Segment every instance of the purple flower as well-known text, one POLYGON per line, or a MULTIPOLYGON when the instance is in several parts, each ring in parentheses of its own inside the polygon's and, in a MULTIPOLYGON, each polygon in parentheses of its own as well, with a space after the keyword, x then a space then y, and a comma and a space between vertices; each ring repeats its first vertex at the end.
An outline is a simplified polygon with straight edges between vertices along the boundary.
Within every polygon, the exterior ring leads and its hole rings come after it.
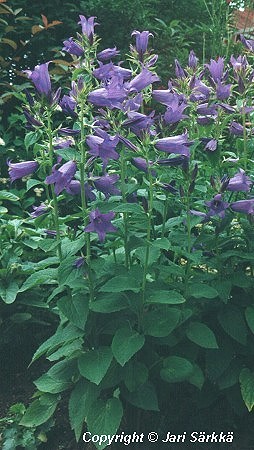
POLYGON ((222 218, 224 218, 226 209, 229 207, 229 203, 225 202, 222 199, 222 195, 217 193, 211 201, 205 202, 205 204, 208 208, 209 206, 209 212, 207 213, 207 217, 211 217, 217 215, 222 218))
POLYGON ((228 98, 231 94, 231 89, 232 85, 230 84, 223 85, 220 80, 217 84, 216 87, 216 93, 217 99, 222 100, 224 100, 228 98))
POLYGON ((252 39, 247 40, 241 33, 240 35, 240 39, 244 46, 251 51, 254 52, 254 40, 252 39))
POLYGON ((188 62, 188 66, 193 69, 195 69, 197 66, 198 62, 198 58, 196 56, 194 51, 192 49, 189 54, 188 62))
POLYGON ((88 39, 91 44, 93 43, 94 33, 94 27, 99 24, 97 23, 95 23, 94 20, 97 17, 91 17, 87 19, 86 18, 85 16, 81 15, 78 17, 80 18, 80 22, 77 23, 82 25, 82 31, 83 35, 87 36, 88 39))
POLYGON ((35 126, 42 126, 42 123, 39 121, 33 116, 32 115, 27 108, 24 108, 23 110, 23 114, 24 114, 26 118, 28 123, 31 127, 32 129, 35 126))
POLYGON ((7 160, 7 163, 9 167, 9 174, 11 181, 12 182, 16 180, 24 177, 31 174, 35 171, 36 171, 39 166, 38 162, 34 161, 28 161, 17 163, 13 163, 9 160, 7 160))
MULTIPOLYGON (((71 195, 77 195, 81 193, 81 186, 80 181, 76 180, 71 180, 67 187, 65 188, 67 193, 71 195)), ((85 194, 86 198, 90 201, 94 201, 96 198, 96 196, 93 191, 91 186, 87 183, 84 184, 85 194)))
POLYGON ((242 136, 244 132, 244 127, 240 124, 234 121, 232 121, 230 125, 229 130, 232 135, 238 136, 242 136))
POLYGON ((59 169, 55 169, 55 165, 52 170, 52 174, 46 177, 45 183, 48 184, 54 184, 55 186, 55 194, 58 195, 67 187, 68 187, 72 179, 76 172, 77 168, 76 162, 71 160, 62 165, 59 169))
POLYGON ((169 153, 173 153, 181 155, 188 157, 190 156, 190 152, 188 146, 192 144, 192 142, 188 142, 188 136, 187 132, 186 132, 181 135, 179 135, 172 137, 168 137, 160 139, 156 141, 155 146, 158 150, 163 151, 169 153))
POLYGON ((93 70, 93 76, 98 79, 101 80, 105 81, 111 78, 115 75, 119 75, 125 80, 129 79, 132 75, 132 71, 128 69, 123 68, 119 65, 115 65, 111 62, 106 64, 104 64, 101 62, 99 62, 99 68, 93 70))
POLYGON ((100 157, 103 162, 103 166, 104 170, 108 163, 109 159, 117 160, 119 158, 119 154, 115 150, 119 140, 118 136, 111 136, 102 130, 97 130, 97 135, 89 135, 86 140, 86 142, 89 147, 89 154, 90 154, 96 157, 100 157))
POLYGON ((101 192, 105 195, 106 198, 109 198, 111 194, 112 195, 120 195, 121 191, 114 186, 114 185, 119 179, 119 175, 115 174, 109 175, 110 174, 105 174, 104 176, 98 177, 93 178, 93 182, 97 190, 101 192))
POLYGON ((142 104, 143 100, 142 92, 136 95, 136 96, 125 101, 122 107, 122 109, 124 112, 137 111, 139 110, 142 104))
POLYGON ((119 135, 118 134, 119 140, 119 141, 123 143, 126 147, 136 152, 137 150, 138 152, 138 148, 128 139, 123 136, 119 135))
POLYGON ((79 257, 74 261, 73 266, 78 269, 82 267, 83 266, 85 262, 85 258, 83 257, 79 257))
POLYGON ((78 57, 82 56, 84 54, 84 50, 80 44, 73 39, 73 37, 71 37, 67 40, 63 41, 64 46, 62 50, 67 52, 72 55, 74 55, 78 57))
POLYGON ((34 71, 28 70, 23 71, 28 75, 28 78, 32 80, 38 93, 45 96, 50 100, 52 91, 50 78, 49 74, 48 69, 49 62, 43 64, 35 66, 34 71))
POLYGON ((100 107, 107 107, 111 109, 118 107, 119 108, 121 107, 121 103, 125 100, 127 96, 127 92, 123 84, 123 79, 120 75, 116 75, 111 78, 110 82, 105 86, 107 87, 100 88, 90 92, 88 96, 88 101, 93 104, 100 107))
POLYGON ((210 60, 210 64, 207 64, 206 67, 207 67, 214 82, 216 82, 221 81, 224 75, 224 58, 219 57, 217 60, 217 61, 212 59, 210 60))
POLYGON ((120 53, 120 51, 116 49, 116 47, 112 48, 107 48, 97 54, 97 59, 101 61, 105 61, 109 60, 114 57, 118 56, 120 53))
POLYGON ((136 91, 138 92, 144 89, 151 84, 155 82, 160 81, 160 79, 157 75, 150 71, 145 67, 143 67, 142 71, 130 81, 128 85, 129 91, 130 92, 136 91))
POLYGON ((232 65, 235 72, 243 72, 246 70, 248 63, 247 59, 245 55, 242 56, 242 55, 239 56, 235 59, 233 55, 232 55, 230 59, 230 61, 232 65))
POLYGON ((175 71, 176 77, 182 79, 182 78, 186 78, 187 73, 186 72, 182 67, 177 59, 175 59, 175 71))
POLYGON ((54 148, 55 149, 57 150, 58 149, 68 148, 73 145, 75 144, 75 143, 74 139, 70 136, 67 140, 67 138, 59 137, 55 138, 53 142, 54 148))
POLYGON ((172 102, 172 96, 177 95, 179 94, 174 94, 168 89, 166 90, 153 90, 152 94, 154 99, 158 102, 166 106, 172 102))
POLYGON ((33 206, 33 211, 30 215, 32 218, 36 218, 48 212, 48 206, 47 206, 43 203, 41 203, 41 205, 37 207, 35 206, 33 206))
POLYGON ((230 206, 233 211, 248 214, 254 214, 254 198, 250 199, 237 201, 230 204, 230 206))
POLYGON ((128 113, 128 119, 123 124, 123 125, 128 127, 135 134, 139 137, 142 137, 145 132, 150 133, 150 129, 154 122, 153 115, 154 117, 154 112, 151 113, 147 116, 143 114, 136 112, 132 111, 128 113))
POLYGON ((186 156, 182 155, 179 156, 162 159, 157 160, 156 163, 163 166, 178 167, 176 166, 184 165, 182 166, 188 165, 188 159, 186 156))
POLYGON ((75 136, 80 134, 80 129, 77 129, 73 130, 75 129, 66 128, 62 128, 58 130, 58 132, 60 135, 75 136))
POLYGON ((75 109, 77 104, 75 100, 71 97, 66 95, 65 94, 59 104, 63 112, 64 113, 68 115, 76 117, 75 109))
POLYGON ((188 118, 188 116, 183 114, 183 111, 187 108, 187 104, 183 102, 181 97, 177 94, 171 94, 170 101, 168 98, 167 110, 164 115, 164 119, 165 123, 169 124, 173 124, 178 122, 183 119, 188 118))
POLYGON ((112 211, 106 214, 101 213, 98 208, 96 210, 92 211, 89 215, 90 219, 90 223, 88 224, 84 230, 86 232, 96 232, 98 235, 100 242, 104 242, 105 238, 107 232, 113 232, 117 231, 117 228, 110 223, 114 219, 115 215, 116 214, 112 211))
POLYGON ((218 143, 216 139, 209 139, 207 143, 206 144, 205 149, 213 152, 214 151, 218 148, 217 147, 218 143))
POLYGON ((211 92, 210 88, 205 85, 200 79, 195 76, 191 79, 189 86, 192 91, 192 93, 190 96, 190 101, 194 102, 203 101, 208 101, 211 92))
MULTIPOLYGON (((146 173, 148 172, 148 166, 147 162, 144 158, 140 157, 136 157, 131 159, 131 163, 137 168, 142 171, 146 173)), ((155 170, 151 170, 151 174, 152 176, 156 176, 156 172, 155 170)), ((153 166, 153 162, 151 161, 149 161, 149 166, 153 166)))
POLYGON ((238 173, 235 174, 234 177, 229 179, 229 182, 227 186, 227 190, 232 191, 242 191, 246 192, 250 191, 251 185, 252 187, 252 182, 250 178, 246 175, 244 170, 240 168, 238 173))
POLYGON ((140 32, 135 30, 131 35, 136 37, 136 44, 135 46, 137 51, 139 55, 140 61, 143 61, 143 56, 147 50, 149 37, 154 35, 148 31, 146 31, 140 32))

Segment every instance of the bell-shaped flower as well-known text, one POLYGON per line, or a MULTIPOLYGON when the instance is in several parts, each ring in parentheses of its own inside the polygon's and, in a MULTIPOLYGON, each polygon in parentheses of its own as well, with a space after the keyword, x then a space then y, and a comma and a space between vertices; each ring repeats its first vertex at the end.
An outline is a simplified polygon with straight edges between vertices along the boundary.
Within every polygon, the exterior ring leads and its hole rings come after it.
MULTIPOLYGON (((141 157, 136 157, 131 159, 131 163, 137 168, 142 171, 146 173, 148 173, 148 170, 149 166, 152 167, 154 163, 152 161, 148 161, 147 163, 146 159, 145 159, 141 157)), ((156 176, 156 172, 153 168, 151 171, 151 175, 155 177, 156 176)))
POLYGON ((206 65, 214 82, 217 82, 222 80, 224 76, 224 58, 219 57, 217 60, 210 59, 210 64, 208 64, 206 65))
POLYGON ((254 213, 254 198, 251 198, 253 199, 242 200, 231 203, 230 206, 233 211, 246 214, 250 214, 253 215, 254 213))
POLYGON ((128 118, 124 123, 123 121, 123 126, 124 126, 128 127, 131 131, 139 137, 140 137, 141 139, 145 132, 146 133, 152 133, 151 131, 151 127, 154 123, 154 111, 152 112, 147 116, 144 114, 139 113, 134 111, 132 111, 128 113, 128 118))
POLYGON ((205 202, 205 204, 209 209, 208 214, 207 212, 207 217, 218 216, 221 218, 224 218, 226 209, 229 207, 229 203, 223 201, 222 196, 221 194, 216 194, 213 199, 210 201, 205 202))
POLYGON ((97 59, 103 62, 111 59, 119 55, 120 53, 120 51, 115 47, 113 48, 107 48, 97 54, 97 59))
POLYGON ((29 215, 33 218, 36 218, 48 212, 49 210, 48 206, 44 203, 41 203, 38 207, 34 206, 33 207, 33 212, 29 215))
POLYGON ((190 156, 190 151, 188 147, 193 143, 189 141, 188 140, 188 136, 187 132, 186 132, 181 135, 159 139, 156 141, 155 146, 158 150, 163 151, 167 153, 172 153, 185 156, 188 157, 190 156))
POLYGON ((7 160, 7 163, 9 167, 9 174, 11 181, 12 182, 16 180, 32 174, 33 172, 37 170, 39 166, 38 162, 34 161, 28 161, 17 163, 13 163, 9 160, 7 160))
POLYGON ((84 52, 84 50, 80 44, 71 37, 70 38, 64 41, 63 40, 64 48, 63 46, 62 50, 72 55, 74 55, 78 57, 83 56, 84 52))
MULTIPOLYGON (((81 192, 81 184, 79 180, 71 180, 69 184, 67 185, 65 189, 68 194, 73 195, 79 195, 81 192)), ((92 201, 96 200, 96 196, 93 191, 91 186, 86 182, 84 185, 85 195, 87 200, 92 201)))
POLYGON ((101 213, 99 209, 97 208, 89 214, 90 222, 85 228, 84 231, 87 232, 96 232, 98 235, 100 242, 104 242, 106 235, 106 233, 110 232, 114 232, 118 230, 117 229, 116 227, 112 225, 111 221, 114 219, 115 215, 114 211, 109 211, 111 212, 105 214, 101 213))
POLYGON ((180 79, 186 78, 187 74, 187 73, 183 68, 177 59, 175 59, 175 73, 177 78, 180 79))
POLYGON ((94 20, 97 17, 89 17, 87 20, 86 17, 83 15, 81 15, 79 16, 80 20, 77 24, 81 24, 82 30, 83 35, 87 36, 88 39, 91 44, 93 43, 94 35, 94 27, 99 24, 97 23, 95 23, 94 20))
POLYGON ((119 74, 113 76, 105 87, 101 88, 91 91, 88 97, 88 101, 96 106, 103 107, 107 107, 110 109, 116 108, 121 108, 121 104, 127 97, 127 91, 123 83, 123 78, 119 74))
POLYGON ((59 169, 58 168, 57 170, 55 165, 52 170, 52 174, 46 177, 45 183, 48 184, 54 184, 54 190, 56 195, 58 195, 67 187, 68 187, 77 170, 77 166, 75 161, 71 160, 62 165, 59 169))
POLYGON ((233 68, 236 73, 241 72, 245 72, 248 65, 248 63, 247 59, 245 55, 241 55, 236 58, 235 59, 233 55, 231 55, 230 60, 230 62, 233 68))
POLYGON ((233 177, 229 179, 229 182, 227 186, 227 190, 232 191, 238 191, 248 192, 253 184, 250 178, 246 175, 244 170, 240 168, 238 172, 233 177))
POLYGON ((106 64, 104 64, 101 62, 99 62, 99 68, 93 70, 93 75, 96 79, 100 80, 105 81, 111 78, 115 75, 120 75, 124 80, 128 80, 132 75, 132 71, 124 68, 119 65, 115 65, 111 62, 106 64))
POLYGON ((145 67, 143 67, 142 71, 137 75, 127 84, 130 93, 131 92, 135 91, 139 92, 144 89, 151 84, 155 82, 160 81, 160 78, 154 73, 150 71, 145 67))
POLYGON ((218 100, 224 100, 228 98, 231 94, 231 92, 232 84, 222 84, 219 80, 216 86, 216 96, 218 100))
POLYGON ((37 91, 40 95, 43 95, 49 99, 47 100, 51 100, 51 96, 52 92, 51 83, 48 68, 49 62, 43 64, 35 66, 34 70, 33 71, 29 70, 24 70, 24 74, 25 72, 27 74, 29 79, 31 79, 37 91))
POLYGON ((190 96, 190 101, 194 102, 198 102, 200 101, 204 102, 208 101, 210 95, 211 89, 203 83, 200 79, 195 76, 194 75, 189 84, 189 86, 192 92, 190 96))
POLYGON ((233 121, 232 121, 230 125, 229 130, 230 134, 237 136, 243 136, 244 132, 244 128, 240 123, 233 121))
POLYGON ((178 122, 183 119, 188 118, 188 116, 183 114, 183 111, 187 108, 187 104, 182 101, 182 97, 177 94, 171 94, 170 100, 167 105, 168 106, 166 111, 164 115, 164 120, 166 124, 173 124, 178 122))
POLYGON ((189 54, 188 61, 188 66, 193 69, 195 69, 197 66, 198 62, 198 58, 197 58, 195 53, 192 49, 189 54))
POLYGON ((217 149, 218 143, 219 142, 215 139, 211 139, 207 138, 207 141, 205 146, 205 150, 208 150, 213 152, 217 149))
POLYGON ((143 61, 143 57, 147 50, 149 38, 151 36, 153 36, 153 34, 148 31, 146 31, 140 32, 136 30, 132 32, 132 36, 135 36, 136 40, 135 47, 138 53, 140 61, 143 61))
POLYGON ((119 179, 119 175, 115 174, 106 174, 104 175, 99 177, 95 177, 91 178, 96 189, 104 194, 106 198, 108 198, 112 195, 119 195, 122 193, 121 192, 115 185, 119 179))
POLYGON ((77 103, 71 96, 65 95, 64 95, 61 100, 59 104, 64 114, 69 115, 73 117, 76 117, 77 115, 75 111, 76 105, 77 107, 77 103))
POLYGON ((96 157, 100 157, 103 162, 103 166, 104 170, 108 163, 109 159, 117 160, 119 158, 119 154, 115 150, 119 140, 118 136, 111 136, 102 130, 97 130, 97 135, 89 135, 86 140, 86 142, 89 148, 89 154, 96 157))
POLYGON ((252 52, 254 52, 254 40, 252 39, 246 39, 241 33, 240 35, 240 39, 243 44, 246 48, 252 52))

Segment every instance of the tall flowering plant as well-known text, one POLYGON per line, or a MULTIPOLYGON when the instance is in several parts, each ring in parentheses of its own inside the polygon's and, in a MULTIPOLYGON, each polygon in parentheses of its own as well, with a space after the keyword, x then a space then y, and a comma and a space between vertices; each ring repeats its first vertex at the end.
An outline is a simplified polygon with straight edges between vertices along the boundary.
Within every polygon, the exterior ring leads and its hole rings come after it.
MULTIPOLYGON (((252 117, 253 70, 245 55, 232 56, 229 64, 221 57, 201 66, 192 50, 186 68, 175 61, 175 79, 169 81, 166 89, 162 88, 155 67, 158 56, 149 51, 149 31, 134 31, 127 65, 120 61, 120 52, 116 47, 98 50, 99 40, 95 33, 96 18, 80 15, 81 29, 77 36, 65 40, 63 50, 69 54, 71 83, 69 90, 53 89, 48 62, 25 72, 34 86, 34 94, 29 91, 24 111, 29 131, 27 139, 34 153, 29 161, 8 161, 11 182, 29 176, 29 187, 40 183, 44 191, 41 204, 34 205, 26 220, 28 228, 34 230, 35 236, 30 236, 48 256, 43 265, 32 273, 19 288, 19 295, 43 285, 48 286, 46 303, 59 317, 58 329, 35 353, 33 361, 44 355, 54 365, 34 382, 39 392, 21 422, 25 426, 41 425, 52 416, 64 391, 69 391, 69 421, 78 441, 86 428, 90 434, 109 435, 132 425, 128 411, 134 411, 139 429, 143 427, 142 414, 149 410, 150 417, 168 416, 168 398, 176 383, 182 383, 185 392, 190 384, 202 392, 203 385, 216 384, 218 391, 231 388, 241 390, 243 399, 250 410, 254 407, 248 396, 253 368, 240 349, 248 342, 253 342, 253 307, 250 294, 253 290, 253 218, 254 210, 252 160, 253 156, 252 117), (218 363, 215 372, 210 365, 214 358, 218 363)), ((250 42, 243 39, 243 43, 251 52, 250 42)), ((95 445, 102 449, 107 445, 106 441, 95 445)))

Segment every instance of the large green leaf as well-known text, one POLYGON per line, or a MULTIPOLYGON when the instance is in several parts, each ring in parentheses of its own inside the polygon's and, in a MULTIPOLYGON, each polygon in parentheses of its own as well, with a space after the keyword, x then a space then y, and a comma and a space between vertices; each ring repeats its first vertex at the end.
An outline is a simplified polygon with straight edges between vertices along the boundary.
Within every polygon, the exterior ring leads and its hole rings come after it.
POLYGON ((184 297, 179 293, 177 291, 171 290, 156 290, 145 300, 149 303, 171 304, 180 304, 185 302, 186 301, 184 297))
POLYGON ((145 342, 145 338, 137 332, 127 327, 125 327, 117 330, 112 342, 111 348, 114 356, 118 363, 122 366, 135 354, 142 348, 145 342))
POLYGON ((252 306, 248 306, 245 311, 245 317, 248 325, 252 333, 254 334, 254 307, 252 306))
POLYGON ((105 375, 108 370, 110 365, 113 358, 112 352, 109 347, 101 347, 97 349, 91 350, 80 356, 78 363, 79 368, 81 375, 90 381, 98 385, 101 381, 105 375))
POLYGON ((142 385, 136 391, 132 392, 124 391, 123 394, 125 399, 134 406, 141 409, 151 411, 159 411, 158 400, 155 388, 154 387, 151 383, 147 382, 142 385))
POLYGON ((16 281, 15 280, 11 280, 7 287, 3 287, 5 286, 0 282, 0 296, 2 299, 6 304, 10 304, 14 302, 19 291, 19 287, 16 281))
POLYGON ((141 287, 141 280, 138 280, 132 276, 128 277, 128 276, 119 275, 107 281, 100 289, 101 292, 121 292, 130 290, 138 293, 141 287))
POLYGON ((69 401, 69 415, 71 427, 75 431, 76 440, 78 441, 81 435, 83 424, 87 417, 88 413, 99 394, 99 388, 94 384, 82 378, 76 385, 71 394, 69 401))
POLYGON ((218 314, 218 320, 225 332, 235 340, 243 345, 246 345, 247 339, 248 330, 243 317, 240 309, 235 306, 228 305, 218 314))
POLYGON ((146 334, 156 337, 164 337, 170 334, 177 326, 180 320, 181 315, 181 311, 175 308, 169 308, 165 307, 161 309, 153 311, 150 311, 145 314, 144 321, 144 329, 146 334))
POLYGON ((142 385, 147 382, 148 376, 148 370, 146 366, 142 363, 133 359, 126 364, 124 368, 124 382, 127 388, 130 392, 137 391, 141 385, 142 385))
POLYGON ((50 375, 46 373, 47 374, 43 374, 40 378, 33 382, 39 391, 54 394, 59 393, 63 391, 68 389, 71 385, 71 383, 67 381, 58 380, 54 378, 50 377, 50 375))
POLYGON ((27 279, 23 284, 19 290, 19 292, 23 292, 35 286, 37 286, 41 284, 52 284, 52 282, 56 282, 57 274, 57 269, 51 268, 46 268, 48 269, 41 270, 30 275, 27 279))
POLYGON ((189 326, 186 332, 187 337, 193 342, 202 347, 207 348, 218 348, 218 344, 217 343, 216 338, 212 330, 206 325, 200 322, 192 322, 189 326))
POLYGON ((252 411, 254 404, 254 373, 252 372, 247 368, 246 368, 241 371, 239 381, 240 381, 241 391, 242 397, 247 408, 249 412, 252 411))
POLYGON ((43 394, 30 405, 27 410, 20 423, 20 425, 28 427, 36 427, 46 422, 54 413, 56 409, 59 399, 57 395, 49 394, 43 394))
POLYGON ((7 191, 1 190, 0 193, 0 200, 3 200, 14 201, 14 202, 19 200, 19 197, 16 195, 12 193, 7 191))
POLYGON ((57 303, 58 307, 63 314, 68 318, 71 323, 82 329, 84 329, 86 322, 88 314, 89 306, 89 301, 88 297, 84 294, 79 292, 69 297, 62 297, 57 303))
MULTIPOLYGON (((120 425, 123 413, 122 405, 119 399, 115 398, 111 398, 107 400, 99 400, 95 401, 89 409, 87 417, 87 423, 88 431, 93 435, 106 436, 110 436, 114 435, 117 431, 120 425)), ((104 449, 108 445, 108 441, 104 441, 100 446, 99 443, 95 443, 95 446, 100 449, 104 449)))
POLYGON ((170 356, 163 361, 163 367, 160 372, 161 378, 165 381, 170 383, 181 382, 187 380, 192 374, 194 369, 192 363, 186 359, 178 356, 170 356))
POLYGON ((213 287, 203 283, 194 283, 189 285, 189 292, 192 297, 197 298, 205 298, 210 299, 215 298, 219 295, 216 289, 213 287))
POLYGON ((104 313, 110 313, 120 311, 125 309, 129 307, 128 297, 127 299, 124 295, 117 293, 103 293, 105 294, 100 294, 98 299, 90 304, 90 309, 95 312, 104 313))

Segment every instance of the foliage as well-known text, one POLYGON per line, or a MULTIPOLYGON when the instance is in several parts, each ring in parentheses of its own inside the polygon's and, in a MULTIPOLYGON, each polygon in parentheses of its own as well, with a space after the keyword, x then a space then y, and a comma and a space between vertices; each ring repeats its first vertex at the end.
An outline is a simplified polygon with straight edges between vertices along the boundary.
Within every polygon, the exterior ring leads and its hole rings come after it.
MULTIPOLYGON (((253 407, 253 246, 253 218, 254 212, 252 160, 253 156, 253 79, 252 66, 254 42, 241 37, 245 49, 242 55, 227 60, 220 58, 204 65, 199 63, 194 51, 190 52, 185 68, 176 58, 174 79, 170 79, 166 90, 153 89, 152 85, 160 81, 155 71, 157 56, 148 49, 149 33, 136 31, 127 58, 129 65, 108 63, 112 58, 121 58, 117 49, 108 48, 98 53, 99 39, 94 32, 95 22, 81 15, 81 29, 75 38, 64 41, 64 50, 69 54, 65 76, 50 77, 48 63, 38 65, 27 73, 35 88, 21 95, 27 132, 24 141, 25 153, 14 153, 15 160, 8 161, 10 184, 1 192, 2 238, 1 297, 5 305, 18 303, 48 311, 57 321, 57 329, 34 353, 33 362, 45 356, 52 364, 50 369, 34 382, 37 389, 34 400, 22 416, 18 425, 33 430, 51 420, 62 398, 68 396, 70 424, 78 441, 85 427, 93 434, 113 435, 120 427, 132 428, 132 419, 146 417, 163 428, 163 420, 169 413, 168 400, 181 382, 181 396, 201 397, 205 406, 223 396, 232 414, 241 413, 245 402, 249 412, 253 407), (67 89, 66 74, 71 78, 71 89, 67 89), (213 396, 212 400, 205 395, 209 391, 213 396)), ((170 29, 180 27, 180 22, 171 23, 170 29)))

